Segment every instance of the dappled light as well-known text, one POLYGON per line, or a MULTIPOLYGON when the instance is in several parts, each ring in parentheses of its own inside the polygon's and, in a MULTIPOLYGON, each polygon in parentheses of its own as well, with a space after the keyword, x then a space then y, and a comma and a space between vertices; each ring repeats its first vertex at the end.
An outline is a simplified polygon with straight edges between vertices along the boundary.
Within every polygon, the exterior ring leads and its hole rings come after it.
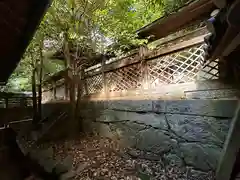
POLYGON ((2 43, 0 50, 1 57, 6 64, 6 70, 0 74, 0 164, 1 162, 0 179, 7 180, 74 180, 226 180, 234 180, 240 175, 239 126, 240 113, 239 94, 239 29, 240 25, 237 19, 240 8, 240 1, 174 0, 63 0, 22 1, 20 6, 12 0, 3 0, 0 4, 0 19, 2 43))

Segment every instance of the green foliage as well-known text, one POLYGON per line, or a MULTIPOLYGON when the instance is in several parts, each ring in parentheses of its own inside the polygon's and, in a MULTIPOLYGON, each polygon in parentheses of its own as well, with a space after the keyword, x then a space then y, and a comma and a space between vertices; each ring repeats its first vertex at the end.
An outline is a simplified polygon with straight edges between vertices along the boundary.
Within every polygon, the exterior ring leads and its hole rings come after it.
POLYGON ((153 4, 151 5, 146 3, 145 0, 111 0, 113 1, 108 1, 103 9, 100 9, 95 12, 95 21, 101 33, 106 37, 112 39, 115 44, 118 44, 117 48, 124 49, 132 46, 133 45, 137 45, 145 42, 137 39, 135 34, 136 30, 158 18, 163 14, 163 9, 162 4, 153 4))
MULTIPOLYGON (((186 0, 53 0, 52 5, 48 10, 46 15, 45 15, 39 28, 27 50, 21 62, 11 77, 7 87, 13 90, 29 90, 31 86, 31 76, 33 71, 37 71, 40 65, 41 55, 49 51, 60 51, 64 45, 64 35, 67 35, 69 43, 72 48, 80 48, 85 52, 101 52, 109 50, 116 52, 126 51, 146 42, 145 40, 138 40, 136 37, 136 30, 164 15, 168 14, 175 10, 188 1, 186 0), (50 42, 49 46, 45 45, 45 42, 50 42), (111 47, 107 45, 112 44, 111 47)), ((45 76, 54 73, 63 68, 63 64, 58 61, 52 62, 54 61, 44 58, 43 67, 43 73, 45 76)))

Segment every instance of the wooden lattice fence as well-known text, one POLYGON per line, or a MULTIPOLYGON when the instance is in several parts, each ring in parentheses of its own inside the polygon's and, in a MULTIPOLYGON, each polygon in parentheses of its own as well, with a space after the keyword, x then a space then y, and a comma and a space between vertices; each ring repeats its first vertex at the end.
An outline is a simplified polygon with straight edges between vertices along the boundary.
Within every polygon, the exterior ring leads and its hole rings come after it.
POLYGON ((195 80, 210 79, 217 79, 219 76, 218 64, 218 60, 211 62, 204 62, 204 42, 197 42, 194 46, 194 43, 187 47, 182 48, 173 52, 170 51, 164 54, 158 54, 154 57, 148 58, 150 56, 145 57, 140 55, 140 53, 131 58, 129 62, 120 63, 125 59, 119 60, 118 65, 112 63, 104 65, 105 67, 98 66, 97 68, 85 71, 86 75, 85 77, 86 85, 85 90, 86 88, 85 94, 91 94, 103 92, 118 92, 131 90, 138 89, 149 89, 158 87, 164 84, 177 84, 195 81, 195 80))
MULTIPOLYGON (((189 37, 186 41, 180 41, 178 37, 178 42, 171 41, 170 43, 151 51, 143 47, 139 48, 139 51, 134 51, 125 56, 120 59, 112 59, 101 63, 84 70, 84 72, 81 76, 82 90, 83 95, 103 94, 111 96, 128 93, 142 93, 157 92, 161 91, 161 87, 164 85, 173 84, 178 84, 196 81, 197 80, 209 80, 218 79, 220 76, 219 70, 222 66, 217 59, 214 61, 205 61, 204 54, 204 37, 207 35, 199 35, 190 39, 189 37)), ((59 92, 55 89, 59 89, 60 94, 67 99, 69 95, 67 96, 69 86, 64 78, 54 83, 55 91, 52 87, 53 94, 55 94, 54 98, 58 98, 56 94, 59 92)), ((240 66, 236 66, 236 70, 237 72, 240 66)), ((221 70, 221 76, 223 75, 221 70)))

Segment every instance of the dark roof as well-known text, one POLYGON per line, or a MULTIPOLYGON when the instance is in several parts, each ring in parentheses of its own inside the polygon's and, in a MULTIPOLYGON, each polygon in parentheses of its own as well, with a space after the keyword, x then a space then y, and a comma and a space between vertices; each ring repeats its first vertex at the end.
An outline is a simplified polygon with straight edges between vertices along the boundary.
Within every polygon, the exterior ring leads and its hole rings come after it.
POLYGON ((151 23, 145 26, 137 31, 138 37, 144 39, 150 37, 149 41, 153 41, 164 37, 168 35, 186 27, 193 24, 206 19, 210 16, 210 14, 216 7, 212 1, 208 0, 199 0, 188 4, 178 10, 178 11, 166 16, 162 17, 151 23))
POLYGON ((2 64, 0 66, 0 83, 6 83, 9 77, 16 67, 19 62, 35 32, 46 9, 50 3, 48 2, 51 0, 0 0, 0 37, 1 41, 0 46, 0 56, 2 64))

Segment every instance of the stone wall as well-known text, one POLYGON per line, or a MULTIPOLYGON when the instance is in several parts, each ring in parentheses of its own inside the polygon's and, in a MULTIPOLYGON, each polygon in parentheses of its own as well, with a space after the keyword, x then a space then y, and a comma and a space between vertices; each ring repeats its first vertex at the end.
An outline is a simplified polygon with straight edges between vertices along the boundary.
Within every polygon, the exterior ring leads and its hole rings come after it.
POLYGON ((145 95, 132 96, 99 98, 86 98, 81 107, 81 113, 86 131, 93 131, 121 142, 124 146, 133 148, 144 153, 151 159, 160 159, 167 163, 171 163, 181 166, 188 166, 200 171, 214 171, 217 167, 232 118, 234 115, 237 104, 238 91, 228 87, 214 80, 215 83, 207 82, 208 86, 202 82, 194 87, 197 89, 185 87, 187 85, 180 85, 177 90, 183 89, 175 93, 174 88, 170 88, 170 93, 166 92, 162 89, 166 95, 173 94, 180 94, 178 100, 163 100, 164 95, 160 94, 161 99, 157 100, 157 94, 152 98, 146 99, 145 95))
POLYGON ((177 100, 173 101, 169 100, 166 101, 162 100, 141 100, 137 101, 125 100, 118 100, 114 101, 92 101, 85 104, 85 109, 82 114, 86 124, 85 126, 95 130, 100 134, 120 141, 126 146, 134 147, 136 149, 151 153, 160 158, 164 158, 166 162, 190 166, 203 171, 215 170, 227 135, 232 116, 233 117, 237 102, 236 100, 177 100))

